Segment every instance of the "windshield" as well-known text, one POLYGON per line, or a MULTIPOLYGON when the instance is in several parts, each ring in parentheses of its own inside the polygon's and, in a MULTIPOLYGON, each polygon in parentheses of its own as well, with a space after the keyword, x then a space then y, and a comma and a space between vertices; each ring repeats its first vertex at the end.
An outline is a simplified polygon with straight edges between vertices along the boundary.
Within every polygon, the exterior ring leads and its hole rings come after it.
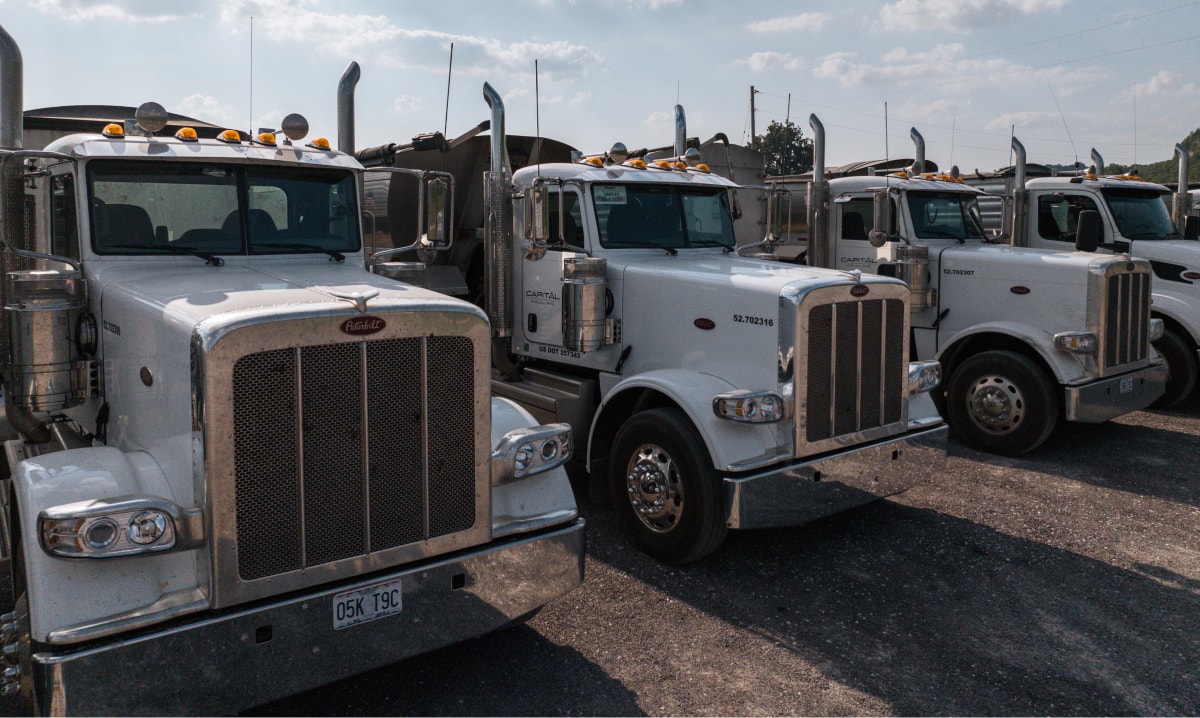
POLYGON ((727 192, 723 187, 688 187, 640 184, 597 184, 592 186, 592 195, 595 206, 602 246, 607 248, 630 247, 652 247, 675 248, 706 246, 734 247, 735 240, 727 192))
POLYGON ((908 192, 907 199, 916 237, 922 238, 983 239, 985 235, 975 195, 953 192, 938 193, 930 192, 908 192))
POLYGON ((1102 192, 1121 235, 1130 239, 1166 239, 1173 236, 1178 237, 1179 232, 1171 218, 1162 194, 1152 190, 1104 188, 1102 192))
POLYGON ((173 162, 95 161, 89 164, 89 198, 92 208, 92 247, 100 254, 163 254, 167 253, 254 254, 316 252, 354 252, 360 247, 358 216, 354 176, 350 171, 303 167, 283 167, 173 162))

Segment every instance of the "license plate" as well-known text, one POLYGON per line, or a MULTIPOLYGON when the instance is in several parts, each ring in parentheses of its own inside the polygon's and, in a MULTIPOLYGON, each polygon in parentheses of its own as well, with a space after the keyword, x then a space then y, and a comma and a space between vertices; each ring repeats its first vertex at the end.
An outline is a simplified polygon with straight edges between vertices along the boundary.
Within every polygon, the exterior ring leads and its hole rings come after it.
POLYGON ((1120 393, 1123 394, 1132 393, 1134 386, 1133 377, 1126 377, 1121 379, 1120 384, 1120 393))
POLYGON ((402 612, 402 579, 391 581, 335 595, 333 599, 333 629, 337 630, 371 621, 402 612))

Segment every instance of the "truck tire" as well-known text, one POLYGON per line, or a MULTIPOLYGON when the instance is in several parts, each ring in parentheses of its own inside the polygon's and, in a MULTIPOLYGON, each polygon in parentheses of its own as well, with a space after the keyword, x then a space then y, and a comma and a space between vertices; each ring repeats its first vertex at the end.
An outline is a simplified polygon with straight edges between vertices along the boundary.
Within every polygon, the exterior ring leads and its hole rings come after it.
POLYGON ((1038 447, 1047 439, 1057 423, 1058 409, 1054 386, 1040 366, 1026 356, 1011 351, 987 351, 970 357, 956 368, 948 384, 946 402, 948 421, 955 432, 966 444, 983 451, 1010 456, 1021 455, 1038 447))
POLYGON ((1154 349, 1165 359, 1168 370, 1168 377, 1164 394, 1149 406, 1154 409, 1166 409, 1178 404, 1191 394, 1196 385, 1200 369, 1196 348, 1178 334, 1167 329, 1160 339, 1153 343, 1154 349))
POLYGON ((614 508, 626 534, 638 549, 663 563, 682 564, 697 561, 716 550, 727 534, 720 478, 714 470, 703 442, 685 414, 677 408, 659 408, 640 412, 627 419, 617 432, 610 457, 610 487, 614 508))

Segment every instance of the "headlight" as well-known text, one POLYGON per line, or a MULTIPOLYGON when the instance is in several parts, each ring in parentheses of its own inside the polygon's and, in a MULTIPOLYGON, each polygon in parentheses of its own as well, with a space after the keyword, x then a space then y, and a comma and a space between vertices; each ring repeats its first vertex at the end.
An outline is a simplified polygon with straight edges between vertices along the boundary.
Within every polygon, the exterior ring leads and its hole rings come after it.
POLYGON ((493 484, 500 484, 540 473, 566 463, 573 454, 572 430, 567 423, 558 423, 514 430, 505 435, 492 454, 493 484))
POLYGON ((770 392, 744 390, 715 396, 712 403, 713 411, 717 417, 733 421, 749 423, 771 423, 780 421, 785 413, 785 400, 778 395, 770 392))
POLYGON ((1093 353, 1097 350, 1098 342, 1095 334, 1088 332, 1066 332, 1054 335, 1054 343, 1056 348, 1066 352, 1086 354, 1087 353, 1093 353))
POLYGON ((929 392, 940 385, 941 375, 941 367, 938 361, 909 362, 908 380, 909 384, 909 395, 929 392))
POLYGON ((1150 320, 1148 328, 1149 334, 1149 341, 1153 342, 1162 338, 1165 331, 1165 322, 1160 318, 1154 318, 1150 320))
POLYGON ((201 544, 200 527, 202 523, 200 509, 184 510, 170 502, 156 497, 120 497, 115 499, 86 501, 46 509, 39 513, 39 538, 44 551, 53 556, 72 558, 108 558, 178 549, 192 548, 201 544))

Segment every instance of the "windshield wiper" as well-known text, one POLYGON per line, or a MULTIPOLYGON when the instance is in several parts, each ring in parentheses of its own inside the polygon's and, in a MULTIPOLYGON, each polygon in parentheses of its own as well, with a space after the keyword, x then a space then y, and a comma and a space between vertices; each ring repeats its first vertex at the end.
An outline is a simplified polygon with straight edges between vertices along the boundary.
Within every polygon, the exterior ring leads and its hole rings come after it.
POLYGON ((340 263, 345 262, 345 255, 339 252, 316 245, 305 243, 272 243, 253 248, 260 251, 277 248, 281 249, 304 250, 323 253, 340 263))
POLYGON ((223 266, 225 262, 222 258, 194 247, 175 244, 168 244, 147 246, 145 245, 111 244, 106 248, 134 250, 141 250, 148 254, 158 253, 162 250, 177 254, 184 254, 204 259, 209 266, 223 266))
POLYGON ((677 249, 673 247, 647 243, 611 243, 607 245, 610 248, 634 248, 657 249, 662 250, 671 256, 675 256, 678 254, 677 249))

